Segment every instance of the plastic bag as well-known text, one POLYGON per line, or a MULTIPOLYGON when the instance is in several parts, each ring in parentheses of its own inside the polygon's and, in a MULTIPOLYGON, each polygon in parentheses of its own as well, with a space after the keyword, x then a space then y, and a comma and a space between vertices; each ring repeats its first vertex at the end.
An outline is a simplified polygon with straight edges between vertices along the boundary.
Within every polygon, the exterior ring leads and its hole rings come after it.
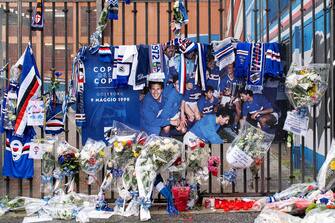
POLYGON ((305 66, 299 66, 292 64, 288 72, 285 83, 286 87, 286 93, 292 105, 296 108, 318 104, 328 87, 328 80, 330 65, 328 64, 309 64, 305 66))
POLYGON ((80 159, 80 165, 83 171, 89 175, 88 183, 89 185, 95 182, 93 181, 98 182, 98 180, 96 176, 96 173, 102 169, 105 161, 106 155, 105 151, 106 147, 105 143, 101 141, 97 141, 90 139, 88 139, 85 144, 85 145, 81 151, 79 161, 80 159))
POLYGON ((268 209, 265 208, 259 215, 255 220, 254 223, 299 223, 301 222, 301 218, 297 217, 295 217, 286 213, 274 210, 268 209))
POLYGON ((271 202, 286 200, 293 197, 299 198, 300 197, 304 197, 308 198, 308 194, 318 189, 316 183, 300 183, 298 184, 294 184, 289 187, 286 189, 267 198, 267 203, 273 203, 271 202))
POLYGON ((333 140, 331 146, 331 148, 327 155, 326 159, 323 164, 319 171, 317 178, 317 182, 319 189, 323 192, 325 192, 330 189, 334 187, 335 183, 335 140, 333 140))
POLYGON ((140 213, 140 217, 141 221, 145 221, 151 218, 149 210, 151 206, 151 196, 153 188, 154 181, 158 173, 164 170, 173 164, 175 161, 181 154, 182 143, 174 139, 155 136, 151 135, 147 141, 144 148, 141 153, 136 162, 135 171, 138 184, 139 195, 139 199, 141 206, 140 213))
POLYGON ((302 219, 301 223, 331 223, 335 222, 335 210, 333 209, 328 209, 324 210, 319 208, 315 209, 314 209, 307 213, 303 220, 302 219))
POLYGON ((55 153, 55 149, 56 139, 54 138, 49 138, 44 142, 43 151, 41 162, 41 182, 40 187, 41 193, 44 193, 46 197, 47 196, 51 196, 53 191, 53 173, 55 166, 56 162, 55 153))
MULTIPOLYGON (((238 136, 234 140, 227 151, 226 156, 227 162, 231 165, 232 169, 224 173, 222 184, 229 184, 236 181, 236 169, 244 169, 249 167, 257 167, 256 165, 262 160, 264 156, 267 152, 270 147, 273 140, 275 136, 267 133, 263 131, 259 128, 253 127, 250 123, 246 122, 238 136)), ((256 171, 253 171, 253 174, 259 170, 256 168, 256 171)))

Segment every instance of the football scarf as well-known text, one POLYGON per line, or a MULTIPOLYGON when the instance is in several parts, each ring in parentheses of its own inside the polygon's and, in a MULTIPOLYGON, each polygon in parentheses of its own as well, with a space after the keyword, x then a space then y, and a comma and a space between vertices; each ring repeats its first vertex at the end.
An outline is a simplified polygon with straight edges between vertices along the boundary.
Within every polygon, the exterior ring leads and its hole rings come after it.
POLYGON ((232 42, 230 38, 227 38, 227 39, 220 41, 212 41, 213 49, 213 54, 220 70, 227 66, 235 61, 235 57, 234 48, 232 42))
POLYGON ((249 57, 249 53, 251 50, 251 43, 243 42, 241 42, 237 44, 236 49, 235 68, 234 74, 236 78, 244 78, 246 77, 248 72, 247 73, 248 68, 247 68, 246 64, 248 64, 247 58, 249 57))
POLYGON ((249 70, 247 78, 247 84, 246 88, 250 90, 254 91, 254 93, 261 93, 262 89, 263 89, 264 71, 264 44, 262 43, 253 43, 252 45, 250 55, 249 53, 250 59, 249 66, 249 70))
POLYGON ((150 69, 149 80, 163 82, 165 78, 164 69, 164 61, 163 52, 162 48, 160 44, 156 44, 154 45, 150 45, 149 48, 149 63, 150 69))
POLYGON ((84 104, 84 94, 85 74, 85 69, 83 61, 79 60, 76 63, 75 71, 77 76, 77 105, 75 119, 76 117, 76 122, 77 126, 82 126, 86 119, 85 115, 84 104))
POLYGON ((265 65, 264 70, 267 76, 274 77, 282 77, 283 73, 283 67, 281 63, 280 48, 280 44, 276 43, 265 43, 265 65))
POLYGON ((37 4, 32 18, 31 27, 32 30, 43 30, 44 26, 44 0, 37 0, 37 4))
POLYGON ((112 54, 111 50, 109 46, 100 46, 99 51, 98 49, 99 60, 102 62, 111 63, 113 61, 112 54))
POLYGON ((202 90, 203 91, 207 90, 206 89, 206 68, 207 64, 206 63, 207 47, 206 45, 199 43, 197 43, 198 55, 197 60, 198 58, 197 65, 197 70, 195 78, 195 82, 196 86, 199 82, 202 90))
POLYGON ((37 98, 41 85, 41 81, 32 50, 29 44, 23 55, 23 59, 22 64, 21 63, 21 57, 18 64, 14 65, 16 66, 21 64, 22 65, 22 72, 20 76, 18 93, 17 102, 17 116, 15 125, 14 129, 16 135, 22 135, 27 125, 27 108, 30 100, 37 98))
MULTIPOLYGON (((111 20, 118 20, 118 14, 119 4, 118 0, 108 0, 108 5, 109 3, 108 10, 108 18, 111 20)), ((122 1, 126 3, 126 4, 130 4, 130 0, 124 0, 122 1)))
POLYGON ((138 63, 136 71, 135 82, 136 86, 139 85, 146 84, 147 82, 147 76, 150 72, 150 67, 147 65, 150 64, 149 55, 149 46, 144 45, 140 45, 138 49, 138 63))

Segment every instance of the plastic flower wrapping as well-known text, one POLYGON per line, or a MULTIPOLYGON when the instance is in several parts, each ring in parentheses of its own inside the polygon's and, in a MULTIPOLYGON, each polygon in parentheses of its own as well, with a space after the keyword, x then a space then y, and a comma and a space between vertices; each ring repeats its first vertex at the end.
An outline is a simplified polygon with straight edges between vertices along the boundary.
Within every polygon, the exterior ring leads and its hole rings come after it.
MULTIPOLYGON (((155 179, 158 173, 166 169, 172 165, 181 154, 182 143, 174 139, 155 136, 151 135, 148 139, 143 150, 142 151, 136 162, 135 169, 138 186, 140 207, 140 217, 141 221, 145 221, 151 218, 149 209, 151 206, 151 196, 153 189, 155 179)), ((168 210, 174 208, 173 203, 171 204, 168 203, 168 210)))
POLYGON ((65 141, 61 141, 63 142, 60 142, 56 150, 57 163, 57 167, 55 171, 54 172, 54 176, 56 180, 55 189, 56 190, 58 190, 62 181, 63 177, 67 176, 68 178, 69 176, 68 188, 68 192, 70 192, 74 191, 74 175, 78 173, 80 168, 80 164, 79 159, 80 154, 78 149, 72 146, 68 143, 65 141))
POLYGON ((328 64, 311 64, 304 66, 299 66, 292 64, 286 78, 286 92, 291 103, 295 108, 298 108, 310 105, 314 105, 318 103, 321 99, 328 87, 328 80, 330 65, 328 64))
POLYGON ((335 140, 333 140, 331 146, 331 148, 326 157, 326 159, 323 164, 320 170, 319 171, 317 178, 317 181, 319 189, 323 192, 325 192, 334 187, 335 183, 335 140))
POLYGON ((125 205, 127 201, 135 197, 136 201, 137 188, 137 184, 135 184, 135 178, 136 180, 134 169, 136 160, 144 146, 147 136, 144 132, 137 131, 117 121, 114 121, 113 126, 109 131, 105 137, 109 139, 108 141, 109 155, 106 168, 107 172, 103 182, 100 188, 100 196, 97 206, 100 211, 99 205, 99 201, 103 206, 105 202, 102 199, 103 195, 110 187, 114 182, 114 187, 117 191, 120 197, 116 201, 115 212, 121 215, 137 215, 129 210, 132 209, 128 207, 128 212, 125 213, 125 205))
POLYGON ((187 159, 186 164, 186 168, 188 183, 190 188, 189 199, 187 203, 188 209, 192 209, 195 205, 198 199, 198 184, 202 184, 203 182, 208 180, 209 174, 208 165, 207 167, 210 149, 204 142, 200 140, 196 140, 188 149, 186 153, 187 159))
POLYGON ((77 193, 72 192, 68 194, 60 193, 48 200, 39 199, 31 198, 25 198, 25 204, 24 204, 27 215, 29 216, 37 214, 38 215, 46 214, 54 219, 69 220, 76 218, 80 211, 87 207, 94 207, 97 197, 96 195, 88 195, 77 193))
POLYGON ((96 141, 91 139, 88 139, 85 144, 83 148, 80 152, 80 159, 79 157, 80 165, 82 170, 89 175, 88 184, 92 184, 94 181, 98 183, 98 181, 95 174, 103 168, 106 156, 105 150, 106 146, 104 142, 100 141, 96 141))
POLYGON ((213 176, 218 176, 218 172, 219 166, 221 161, 219 156, 211 156, 210 158, 209 156, 208 163, 208 169, 210 173, 212 173, 213 176))
POLYGON ((44 142, 43 151, 41 162, 41 193, 44 193, 46 197, 47 196, 51 196, 53 191, 53 172, 55 168, 56 162, 55 153, 55 149, 56 139, 52 138, 50 138, 44 142))
POLYGON ((228 149, 226 155, 227 163, 231 165, 231 169, 223 174, 222 181, 223 184, 226 185, 236 181, 236 169, 243 169, 251 167, 254 169, 253 174, 256 174, 258 170, 257 166, 261 161, 269 149, 274 138, 274 135, 266 133, 259 128, 254 127, 250 123, 246 122, 238 136, 234 140, 228 149))

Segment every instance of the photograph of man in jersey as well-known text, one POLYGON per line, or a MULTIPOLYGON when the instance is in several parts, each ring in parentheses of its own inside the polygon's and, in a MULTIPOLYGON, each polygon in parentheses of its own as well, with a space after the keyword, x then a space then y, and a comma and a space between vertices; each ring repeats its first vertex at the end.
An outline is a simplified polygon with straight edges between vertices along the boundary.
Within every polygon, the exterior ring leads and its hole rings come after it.
MULTIPOLYGON (((199 61, 196 51, 184 54, 186 71, 185 80, 185 90, 183 94, 180 93, 180 66, 181 54, 175 46, 169 46, 165 48, 164 53, 167 68, 164 73, 165 77, 164 79, 147 82, 147 87, 145 96, 141 103, 141 129, 150 134, 177 138, 186 141, 190 138, 194 137, 199 138, 208 143, 216 143, 231 142, 238 134, 245 121, 249 122, 253 125, 269 133, 275 134, 280 116, 281 112, 277 107, 276 94, 272 91, 276 89, 272 86, 277 80, 266 78, 264 79, 263 90, 254 92, 247 89, 247 78, 242 74, 237 74, 235 62, 231 63, 222 69, 219 69, 211 52, 206 55, 206 71, 205 90, 197 80, 199 74, 197 68, 199 61), (273 92, 270 94, 264 94, 268 92, 273 92)), ((238 72, 242 72, 239 68, 238 72)))

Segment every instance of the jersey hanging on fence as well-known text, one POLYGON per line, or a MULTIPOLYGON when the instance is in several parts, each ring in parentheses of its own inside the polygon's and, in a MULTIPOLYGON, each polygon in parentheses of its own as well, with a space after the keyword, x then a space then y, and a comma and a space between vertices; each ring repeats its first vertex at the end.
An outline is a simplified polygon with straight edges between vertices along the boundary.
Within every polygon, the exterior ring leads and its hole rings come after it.
MULTIPOLYGON (((103 60, 99 59, 99 53, 92 53, 87 49, 82 49, 78 57, 83 66, 79 71, 77 75, 84 76, 84 81, 79 85, 83 85, 80 89, 81 92, 77 92, 77 114, 80 114, 83 119, 80 119, 80 126, 82 126, 82 142, 85 143, 88 137, 97 140, 104 140, 104 129, 107 129, 112 126, 114 119, 132 127, 139 128, 140 117, 134 114, 140 114, 140 107, 139 94, 137 91, 133 91, 131 86, 118 86, 119 80, 115 79, 119 75, 113 75, 113 66, 115 62, 105 62, 108 61, 114 61, 112 60, 103 60)), ((111 47, 111 58, 114 58, 115 52, 115 47, 111 47)), ((127 75, 123 74, 122 76, 123 80, 127 75)))
POLYGON ((3 176, 18 178, 32 178, 34 174, 34 167, 33 163, 34 163, 33 159, 28 158, 29 154, 30 147, 31 141, 35 135, 35 131, 34 131, 33 127, 27 127, 24 132, 23 136, 21 137, 14 135, 14 131, 6 130, 6 148, 4 154, 3 176))

